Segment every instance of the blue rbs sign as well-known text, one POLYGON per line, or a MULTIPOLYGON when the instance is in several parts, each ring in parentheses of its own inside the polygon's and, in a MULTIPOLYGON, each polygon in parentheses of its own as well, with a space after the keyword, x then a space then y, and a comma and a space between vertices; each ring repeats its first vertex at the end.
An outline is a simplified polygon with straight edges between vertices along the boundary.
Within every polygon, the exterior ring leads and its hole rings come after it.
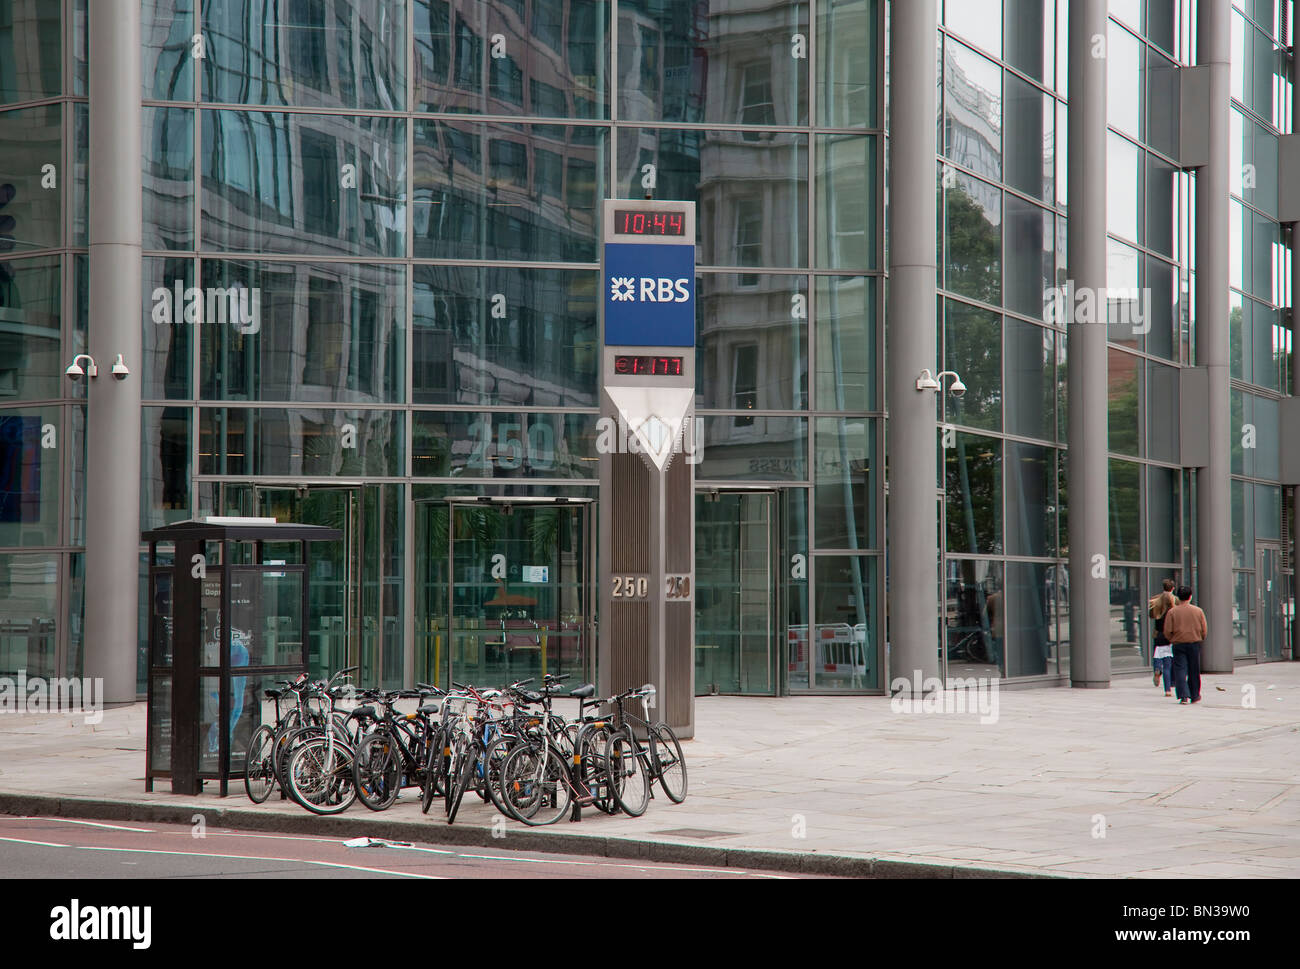
POLYGON ((604 281, 605 343, 612 346, 695 347, 695 246, 689 245, 608 243, 605 247, 604 281))

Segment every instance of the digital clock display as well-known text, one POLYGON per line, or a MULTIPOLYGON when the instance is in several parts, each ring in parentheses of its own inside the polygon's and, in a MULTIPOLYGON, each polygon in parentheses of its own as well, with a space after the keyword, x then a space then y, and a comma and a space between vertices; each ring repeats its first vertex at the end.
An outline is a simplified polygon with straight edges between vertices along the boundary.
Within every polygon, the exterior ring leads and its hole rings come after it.
POLYGON ((683 356, 616 355, 614 359, 614 369, 616 374, 623 375, 677 376, 683 376, 683 356))
POLYGON ((685 236, 685 217, 683 212, 668 212, 659 210, 616 209, 614 213, 614 231, 619 234, 643 236, 685 236))

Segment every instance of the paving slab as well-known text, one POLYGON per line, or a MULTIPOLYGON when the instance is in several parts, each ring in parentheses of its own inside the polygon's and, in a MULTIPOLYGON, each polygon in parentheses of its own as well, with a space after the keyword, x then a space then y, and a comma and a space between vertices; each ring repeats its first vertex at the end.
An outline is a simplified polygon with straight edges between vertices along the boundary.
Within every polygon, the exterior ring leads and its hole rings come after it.
POLYGON ((144 792, 145 705, 107 710, 97 725, 71 714, 0 714, 0 812, 188 820, 196 811, 246 827, 338 834, 411 832, 456 843, 728 863, 796 870, 809 865, 859 875, 966 877, 996 872, 1057 877, 1300 877, 1300 662, 1243 667, 1233 674, 1205 676, 1205 701, 1185 707, 1171 701, 1144 676, 1115 680, 1107 690, 1036 689, 1000 691, 996 722, 982 723, 979 713, 903 713, 882 697, 698 698, 696 739, 685 743, 691 794, 682 806, 658 796, 641 819, 584 815, 584 822, 531 830, 509 822, 502 833, 491 806, 467 802, 453 829, 436 812, 424 817, 410 795, 380 815, 356 806, 339 818, 318 818, 277 797, 262 805, 249 804, 237 779, 229 797, 144 792))

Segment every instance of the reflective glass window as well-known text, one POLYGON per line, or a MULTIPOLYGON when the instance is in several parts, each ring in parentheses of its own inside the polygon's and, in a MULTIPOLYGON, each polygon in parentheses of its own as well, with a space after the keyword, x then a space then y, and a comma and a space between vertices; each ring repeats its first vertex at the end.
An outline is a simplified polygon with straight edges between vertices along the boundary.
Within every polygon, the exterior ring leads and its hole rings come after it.
POLYGON ((400 0, 290 0, 270 6, 246 0, 211 0, 202 4, 203 31, 207 45, 203 74, 204 99, 209 101, 258 105, 328 107, 401 110, 405 100, 405 4, 400 0))
POLYGON ((1232 538, 1234 553, 1234 566, 1239 568, 1253 566, 1254 530, 1254 487, 1248 483, 1233 479, 1230 483, 1232 515, 1232 538))
MULTIPOLYGON (((643 198, 648 164, 654 174, 656 197, 697 201, 698 262, 707 266, 762 266, 800 268, 808 266, 807 203, 807 137, 789 133, 770 133, 757 142, 746 139, 747 132, 643 128, 618 131, 619 197, 643 198)), ((851 251, 860 227, 844 225, 844 235, 833 241, 851 251)), ((845 173, 846 204, 852 189, 863 181, 845 173)))
POLYGON ((1043 563, 1028 563, 1010 562, 1006 565, 1005 601, 1005 668, 1007 677, 1041 675, 1057 672, 1056 585, 1056 567, 1043 563))
POLYGON ((794 126, 807 124, 808 72, 808 4, 781 0, 755 8, 730 0, 705 6, 683 3, 661 3, 654 0, 622 0, 619 5, 618 45, 619 114, 625 120, 794 126))
MULTIPOLYGON (((141 383, 141 397, 145 400, 182 399, 191 398, 191 357, 194 331, 199 327, 196 310, 191 310, 192 322, 186 322, 185 308, 197 305, 198 301, 190 291, 194 284, 194 263, 192 259, 144 257, 142 261, 144 305, 142 315, 142 340, 143 360, 137 373, 141 383)), ((206 299, 202 299, 203 309, 206 315, 206 299)), ((214 317, 219 308, 214 304, 214 317)), ((228 299, 224 307, 229 313, 228 299)))
POLYGON ((203 331, 200 371, 204 399, 357 402, 398 402, 404 399, 405 273, 403 267, 329 263, 258 263, 204 260, 200 288, 185 294, 184 314, 200 317, 203 331))
MULTIPOLYGON (((1108 329, 1107 334, 1108 340, 1136 349, 1140 347, 1141 337, 1146 327, 1145 303, 1140 285, 1139 269, 1142 257, 1135 248, 1112 240, 1107 240, 1107 290, 1105 294, 1108 329)), ((1083 298, 1076 293, 1076 301, 1083 298)))
POLYGON ((877 410, 880 406, 877 394, 877 280, 873 277, 839 277, 817 276, 815 280, 814 324, 817 343, 816 407, 823 410, 850 411, 877 410))
POLYGON ((818 418, 816 422, 814 507, 815 511, 815 546, 819 548, 846 549, 870 548, 876 546, 876 525, 875 502, 879 487, 869 474, 875 457, 875 422, 868 419, 818 418))
POLYGON ((1143 134, 1140 124, 1142 105, 1142 79, 1145 74, 1147 49, 1138 39, 1115 23, 1110 22, 1106 58, 1108 84, 1107 107, 1107 121, 1113 127, 1134 138, 1138 138, 1143 134))
POLYGON ((1179 485, 1180 475, 1176 470, 1149 465, 1147 469, 1148 490, 1147 499, 1147 521, 1148 547, 1146 558, 1151 561, 1177 563, 1181 560, 1181 550, 1179 513, 1181 508, 1179 485))
POLYGON ((416 265, 413 270, 413 401, 418 404, 455 404, 545 406, 596 406, 597 358, 597 323, 596 274, 588 270, 484 268, 416 265))
POLYGON ((213 110, 202 113, 203 169, 203 243, 206 248, 239 252, 260 251, 280 253, 397 256, 405 255, 405 122, 394 118, 213 110))
POLYGON ((1144 96, 1142 135, 1145 143, 1157 151, 1171 157, 1177 157, 1179 147, 1178 142, 1180 106, 1179 69, 1176 62, 1143 45, 1145 89, 1141 92, 1144 96))
POLYGON ((1144 642, 1148 637, 1149 621, 1146 606, 1147 596, 1141 581, 1144 570, 1137 568, 1111 567, 1109 571, 1110 600, 1110 664, 1112 671, 1140 668, 1147 664, 1144 642))
POLYGON ((1177 169, 1150 153, 1145 153, 1145 181, 1143 189, 1145 220, 1145 231, 1139 241, 1159 253, 1172 258, 1175 254, 1175 243, 1177 239, 1179 214, 1177 169))
POLYGON ((1138 226, 1142 210, 1140 204, 1143 151, 1132 142, 1110 131, 1107 140, 1107 231, 1133 242, 1140 241, 1138 226))
POLYGON ((190 461, 192 442, 190 430, 191 412, 188 408, 174 407, 164 408, 146 407, 142 409, 141 432, 141 451, 142 477, 140 518, 142 531, 191 518, 190 481, 190 461))
POLYGON ((528 125, 420 120, 413 125, 414 160, 413 253, 416 257, 499 260, 596 261, 599 201, 606 194, 608 129, 582 126, 528 125))
POLYGON ((1042 318, 1045 308, 1045 294, 1054 287, 1054 265, 1055 219, 1052 213, 1009 193, 1005 193, 1004 296, 1006 308, 1035 318, 1042 318))
POLYGON ((1179 370, 1147 361, 1146 365, 1146 385, 1148 400, 1146 423, 1148 432, 1147 456, 1154 460, 1176 463, 1180 460, 1180 391, 1179 370))
MULTIPOLYGON (((194 96, 193 64, 204 62, 195 58, 194 36, 197 32, 194 14, 193 0, 142 0, 140 14, 142 47, 141 75, 144 99, 192 102, 194 96)), ((262 5, 257 7, 261 17, 262 5)))
POLYGON ((972 3, 967 0, 946 0, 943 5, 943 24, 950 30, 976 45, 989 54, 999 56, 1002 52, 1002 19, 999 0, 989 0, 979 3, 972 3))
POLYGON ((1005 411, 1006 429, 1008 433, 1051 441, 1055 439, 1056 415, 1057 364, 1054 351, 1057 333, 1047 328, 1008 317, 1005 321, 1005 344, 1004 358, 1006 402, 1005 411))
POLYGON ((1114 452, 1135 456, 1139 455, 1139 417, 1141 358, 1110 347, 1108 351, 1108 449, 1114 452))
POLYGON ((998 180, 1002 174, 1002 128, 1003 124, 1001 70, 995 63, 950 38, 944 41, 944 155, 961 166, 989 179, 998 180))
POLYGON ((60 465, 61 445, 70 429, 64 429, 61 408, 56 405, 38 408, 0 409, 0 546, 38 546, 59 544, 61 477, 60 465))
POLYGON ((61 557, 53 554, 20 554, 0 552, 0 626, 5 632, 0 638, 0 675, 15 677, 19 670, 25 670, 28 677, 51 676, 55 671, 58 618, 57 602, 61 557))
POLYGON ((199 416, 199 473, 207 475, 353 476, 397 476, 405 473, 403 416, 399 411, 265 408, 203 408, 199 416))
POLYGON ((194 246, 194 110, 144 107, 142 111, 143 213, 143 249, 192 250, 194 246))
POLYGON ((1006 444, 1006 550, 1009 555, 1049 557, 1056 555, 1056 472, 1055 449, 1010 440, 1006 444))
POLYGON ((945 173, 942 210, 944 255, 942 268, 946 288, 955 293, 995 305, 1001 305, 1002 231, 1002 191, 995 186, 959 173, 945 173))
POLYGON ((954 436, 954 445, 944 451, 945 473, 945 520, 948 552, 958 554, 999 554, 1002 550, 1002 475, 1001 440, 958 431, 954 436))
POLYGON ((1174 329, 1179 309, 1176 285, 1175 267, 1168 262, 1149 256, 1143 256, 1143 285, 1139 293, 1140 302, 1137 308, 1142 317, 1134 316, 1134 331, 1144 336, 1144 348, 1148 353, 1168 359, 1175 359, 1174 329))
POLYGON ((703 426, 704 452, 696 470, 696 480, 741 481, 801 481, 807 478, 808 420, 801 417, 786 417, 755 414, 750 423, 738 424, 733 416, 715 416, 706 414, 696 418, 703 426))
POLYGON ((809 303, 808 276, 761 274, 751 284, 744 274, 706 274, 697 278, 697 385, 699 406, 712 409, 754 408, 763 411, 807 408, 808 380, 807 320, 809 303))
POLYGON ((1050 87, 1053 80, 1054 31, 1055 21, 1054 0, 1003 0, 1003 58, 1008 64, 1050 87))
POLYGON ((1231 111, 1230 158, 1229 172, 1231 192, 1271 217, 1277 215, 1278 168, 1278 135, 1262 124, 1244 115, 1235 105, 1231 111))
POLYGON ((1140 482, 1142 466, 1132 462, 1110 459, 1109 464, 1109 484, 1110 506, 1109 523, 1111 560, 1120 561, 1140 561, 1142 557, 1142 534, 1140 512, 1140 482))
POLYGON ((945 304, 943 352, 944 369, 956 372, 968 389, 962 397, 943 394, 944 417, 952 423, 995 431, 1002 430, 1002 357, 1001 316, 997 313, 947 298, 945 304))
POLYGON ((1232 15, 1232 48, 1231 69, 1232 96, 1261 118, 1277 123, 1282 119, 1276 117, 1275 92, 1283 89, 1279 75, 1285 76, 1283 56, 1269 35, 1247 22, 1240 12, 1234 9, 1232 15))
POLYGON ((0 111, 0 145, 5 146, 0 156, 0 259, 8 254, 59 247, 62 243, 62 192, 57 185, 57 176, 62 164, 62 109, 59 103, 25 109, 0 111))
POLYGON ((818 65, 816 92, 818 111, 817 124, 826 127, 877 127, 876 107, 879 70, 879 0, 843 0, 831 4, 820 4, 817 13, 817 43, 818 65))
MULTIPOLYGON (((417 476, 510 479, 547 478, 595 478, 598 474, 598 438, 602 430, 595 414, 582 414, 486 412, 459 412, 416 412, 414 416, 412 473, 417 476)), ((611 445, 617 441, 617 427, 611 433, 611 445)))
POLYGON ((0 103, 10 103, 56 96, 62 93, 62 29, 61 4, 30 3, 25 0, 0 0, 0 103))
POLYGON ((1008 72, 1004 78, 1004 94, 1005 138, 1004 142, 1005 184, 1031 196, 1051 202, 1054 194, 1054 160, 1053 156, 1054 100, 1044 94, 1037 88, 1008 72))
POLYGON ((1276 486, 1256 484, 1254 488, 1255 494, 1255 536, 1257 540, 1277 540, 1282 538, 1282 514, 1281 489, 1276 486))
POLYGON ((818 177, 816 183, 816 216, 818 228, 816 251, 817 268, 842 269, 869 269, 878 267, 876 239, 879 207, 876 200, 877 170, 877 139, 869 136, 817 135, 816 140, 818 177))
POLYGON ((0 399, 7 403, 22 400, 59 398, 65 395, 67 380, 62 374, 68 363, 63 357, 61 335, 62 276, 58 256, 0 262, 0 399))
POLYGON ((1006 650, 1007 620, 1006 600, 1003 584, 1003 563, 997 560, 948 558, 945 563, 944 621, 943 638, 949 675, 971 674, 976 672, 995 675, 1000 672, 1006 650))
POLYGON ((815 595, 813 608, 815 631, 811 687, 820 692, 876 690, 880 685, 878 633, 881 611, 879 602, 877 577, 878 559, 872 556, 817 555, 812 560, 815 595))
POLYGON ((525 16, 524 4, 492 4, 461 0, 414 0, 415 97, 419 111, 516 115, 531 112, 557 117, 598 119, 608 117, 609 4, 600 0, 533 0, 530 18, 525 16))

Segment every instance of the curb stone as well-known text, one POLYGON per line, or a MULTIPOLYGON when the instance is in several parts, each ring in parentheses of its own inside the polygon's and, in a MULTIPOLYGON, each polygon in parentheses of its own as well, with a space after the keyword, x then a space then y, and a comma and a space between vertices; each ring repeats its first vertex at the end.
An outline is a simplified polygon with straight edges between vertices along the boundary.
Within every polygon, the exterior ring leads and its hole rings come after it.
MULTIPOLYGON (((640 840, 629 838, 511 829, 509 844, 513 850, 565 855, 577 854, 664 863, 739 868, 853 878, 926 879, 981 878, 1062 878, 1035 872, 922 863, 811 852, 807 853, 640 840)), ((22 816, 46 816, 191 825, 195 815, 201 815, 209 825, 234 829, 347 838, 368 835, 408 841, 465 847, 502 848, 502 839, 493 837, 490 828, 442 825, 407 821, 377 821, 374 816, 337 816, 295 815, 200 805, 188 806, 103 799, 0 793, 0 814, 22 816)))

